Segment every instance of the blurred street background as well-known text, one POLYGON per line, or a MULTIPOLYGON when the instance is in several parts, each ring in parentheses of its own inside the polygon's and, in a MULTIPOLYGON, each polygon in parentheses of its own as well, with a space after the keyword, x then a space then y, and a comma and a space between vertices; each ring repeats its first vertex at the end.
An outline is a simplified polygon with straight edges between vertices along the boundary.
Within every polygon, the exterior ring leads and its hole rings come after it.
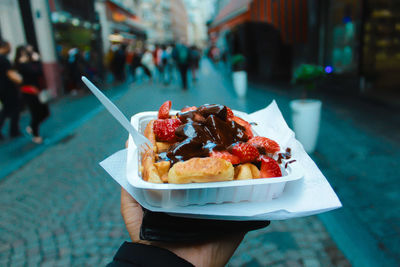
POLYGON ((293 106, 295 99, 315 99, 323 106, 312 114, 319 114, 315 144, 300 140, 326 177, 342 202, 343 208, 318 215, 284 221, 274 221, 268 228, 248 233, 227 266, 400 266, 400 188, 398 184, 400 147, 400 2, 395 0, 100 0, 0 0, 0 212, 0 266, 104 266, 109 263, 122 242, 129 239, 120 212, 120 188, 97 163, 124 147, 128 134, 101 106, 80 81, 81 74, 87 76, 129 117, 137 112, 155 110, 166 100, 171 100, 175 109, 217 102, 249 113, 265 107, 272 101, 276 101, 289 125, 300 135, 293 106))

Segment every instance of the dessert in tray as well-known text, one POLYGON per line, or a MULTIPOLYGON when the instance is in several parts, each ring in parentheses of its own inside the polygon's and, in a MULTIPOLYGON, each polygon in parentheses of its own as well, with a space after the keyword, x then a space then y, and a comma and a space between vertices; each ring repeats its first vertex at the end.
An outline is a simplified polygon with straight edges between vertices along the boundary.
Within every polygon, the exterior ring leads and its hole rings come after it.
POLYGON ((281 147, 274 141, 266 137, 258 136, 253 132, 251 124, 242 118, 235 116, 230 108, 219 104, 209 104, 196 107, 186 107, 174 115, 170 115, 171 101, 166 101, 159 109, 158 118, 150 121, 144 131, 144 135, 153 143, 153 149, 148 149, 142 156, 141 165, 142 178, 146 181, 153 183, 160 183, 181 184, 211 182, 265 178, 274 178, 282 176, 282 171, 291 161, 282 166, 282 159, 290 159, 290 148, 280 154, 281 147))

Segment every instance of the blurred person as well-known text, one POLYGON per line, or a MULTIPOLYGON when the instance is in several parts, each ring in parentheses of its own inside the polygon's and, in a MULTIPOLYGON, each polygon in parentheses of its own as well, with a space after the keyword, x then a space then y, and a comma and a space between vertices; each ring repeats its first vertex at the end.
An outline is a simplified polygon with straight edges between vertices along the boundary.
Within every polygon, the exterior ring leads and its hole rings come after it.
POLYGON ((127 44, 126 51, 126 65, 129 66, 131 65, 133 58, 134 52, 135 52, 132 41, 131 41, 127 44))
POLYGON ((0 139, 4 138, 1 132, 4 123, 7 118, 10 118, 10 137, 12 138, 20 136, 21 134, 19 126, 20 98, 19 91, 17 85, 22 84, 22 77, 17 71, 13 69, 11 64, 7 57, 10 52, 11 48, 10 44, 6 41, 0 39, 0 100, 4 106, 0 112, 0 139))
POLYGON ((157 73, 157 77, 158 81, 163 81, 164 71, 164 66, 162 60, 162 56, 164 49, 165 51, 165 46, 157 45, 156 46, 154 53, 153 52, 154 62, 156 67, 157 73))
POLYGON ((136 48, 132 56, 132 58, 130 68, 131 73, 133 78, 133 82, 137 81, 137 69, 142 66, 141 65, 142 53, 140 49, 138 48, 136 48))
POLYGON ((89 50, 88 52, 87 65, 87 69, 86 71, 89 77, 91 77, 91 80, 94 81, 101 81, 101 68, 102 68, 100 60, 99 55, 95 50, 89 50))
POLYGON ((200 52, 196 46, 191 46, 190 49, 190 59, 189 63, 192 75, 192 81, 196 81, 197 79, 196 72, 199 68, 200 60, 201 56, 200 52))
POLYGON ((33 46, 29 44, 25 46, 25 48, 27 52, 30 56, 33 61, 40 61, 40 56, 38 52, 36 51, 35 50, 33 46))
POLYGON ((181 42, 177 43, 173 52, 173 57, 177 65, 178 70, 181 77, 182 85, 183 90, 187 90, 188 87, 187 82, 187 74, 189 66, 189 50, 187 46, 181 42))
POLYGON ((152 80, 155 69, 154 61, 152 52, 148 49, 145 49, 145 51, 142 57, 141 62, 142 67, 145 73, 152 82, 152 80))
POLYGON ((39 134, 39 128, 41 123, 50 115, 49 108, 47 103, 41 103, 39 100, 39 93, 42 91, 41 80, 43 73, 41 64, 39 54, 32 50, 28 50, 23 46, 19 46, 16 51, 15 60, 15 67, 22 76, 23 77, 23 81, 20 86, 23 98, 27 105, 31 116, 31 121, 29 126, 27 126, 26 131, 33 136, 32 141, 35 143, 40 144, 43 142, 43 138, 39 134))
POLYGON ((81 81, 81 77, 84 72, 84 60, 81 54, 79 49, 75 47, 68 50, 67 60, 66 65, 67 63, 67 87, 69 91, 70 91, 72 95, 76 95, 78 92, 80 88, 81 81))
POLYGON ((108 71, 112 73, 112 66, 111 64, 113 60, 115 50, 114 52, 114 46, 112 43, 111 45, 107 52, 104 56, 104 64, 108 70, 108 71))
POLYGON ((163 75, 163 82, 165 85, 169 85, 173 77, 173 64, 172 53, 173 49, 170 45, 163 50, 163 52, 161 58, 164 70, 163 75))
POLYGON ((121 82, 125 81, 126 75, 125 75, 126 55, 126 45, 122 44, 120 44, 114 54, 113 58, 111 62, 111 67, 112 71, 115 81, 120 82, 121 82))
POLYGON ((209 56, 214 63, 217 63, 219 61, 220 57, 220 52, 219 48, 213 45, 212 47, 211 45, 209 52, 209 56))

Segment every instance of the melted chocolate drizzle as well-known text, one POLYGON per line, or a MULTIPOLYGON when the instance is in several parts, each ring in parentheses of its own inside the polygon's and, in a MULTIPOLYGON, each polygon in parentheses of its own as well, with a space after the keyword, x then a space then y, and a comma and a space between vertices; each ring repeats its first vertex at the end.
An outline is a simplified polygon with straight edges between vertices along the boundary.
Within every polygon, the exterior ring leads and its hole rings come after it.
POLYGON ((208 157, 213 150, 220 151, 229 149, 228 147, 237 142, 245 142, 249 139, 245 132, 245 128, 233 121, 227 121, 227 108, 223 105, 211 104, 213 105, 202 105, 196 110, 178 113, 177 116, 183 124, 177 128, 175 132, 178 142, 172 145, 165 154, 161 153, 158 157, 163 160, 170 160, 172 164, 180 161, 184 161, 194 157, 208 157))
POLYGON ((287 148, 285 152, 286 153, 280 153, 279 152, 277 161, 280 165, 281 164, 283 159, 290 159, 291 157, 291 148, 287 148))

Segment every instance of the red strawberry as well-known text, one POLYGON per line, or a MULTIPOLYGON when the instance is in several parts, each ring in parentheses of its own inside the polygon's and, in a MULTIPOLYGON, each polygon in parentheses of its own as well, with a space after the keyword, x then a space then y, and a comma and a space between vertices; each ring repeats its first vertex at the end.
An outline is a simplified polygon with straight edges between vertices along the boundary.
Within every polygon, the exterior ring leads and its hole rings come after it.
POLYGON ((172 103, 171 102, 169 99, 168 101, 164 102, 161 106, 158 113, 158 119, 168 119, 169 117, 169 112, 171 108, 172 103))
POLYGON ((238 143, 234 145, 232 149, 232 154, 238 157, 239 157, 241 163, 251 162, 256 160, 259 156, 259 154, 258 150, 254 146, 247 143, 238 143))
POLYGON ((249 123, 246 121, 236 116, 234 116, 233 119, 234 121, 246 129, 246 134, 249 139, 253 137, 253 133, 252 132, 250 123, 249 123))
POLYGON ((227 151, 212 151, 210 155, 210 157, 215 158, 221 158, 226 160, 232 163, 233 164, 239 164, 240 162, 240 158, 232 154, 227 151))
POLYGON ((181 113, 185 112, 190 111, 196 110, 198 108, 196 106, 192 106, 190 107, 186 107, 181 110, 181 113))
POLYGON ((175 131, 181 124, 180 120, 178 119, 159 119, 154 122, 153 126, 153 130, 155 134, 158 141, 167 141, 169 142, 174 141, 175 137, 175 131))
POLYGON ((248 141, 248 143, 253 145, 257 147, 261 147, 261 148, 265 149, 265 153, 271 153, 273 154, 279 151, 280 151, 280 147, 277 142, 268 138, 260 136, 255 136, 248 141))
POLYGON ((274 159, 267 156, 262 156, 261 159, 261 164, 260 177, 263 178, 281 177, 282 175, 282 173, 279 165, 274 159))
POLYGON ((226 107, 227 109, 227 120, 231 120, 235 117, 232 110, 228 107, 226 107))

